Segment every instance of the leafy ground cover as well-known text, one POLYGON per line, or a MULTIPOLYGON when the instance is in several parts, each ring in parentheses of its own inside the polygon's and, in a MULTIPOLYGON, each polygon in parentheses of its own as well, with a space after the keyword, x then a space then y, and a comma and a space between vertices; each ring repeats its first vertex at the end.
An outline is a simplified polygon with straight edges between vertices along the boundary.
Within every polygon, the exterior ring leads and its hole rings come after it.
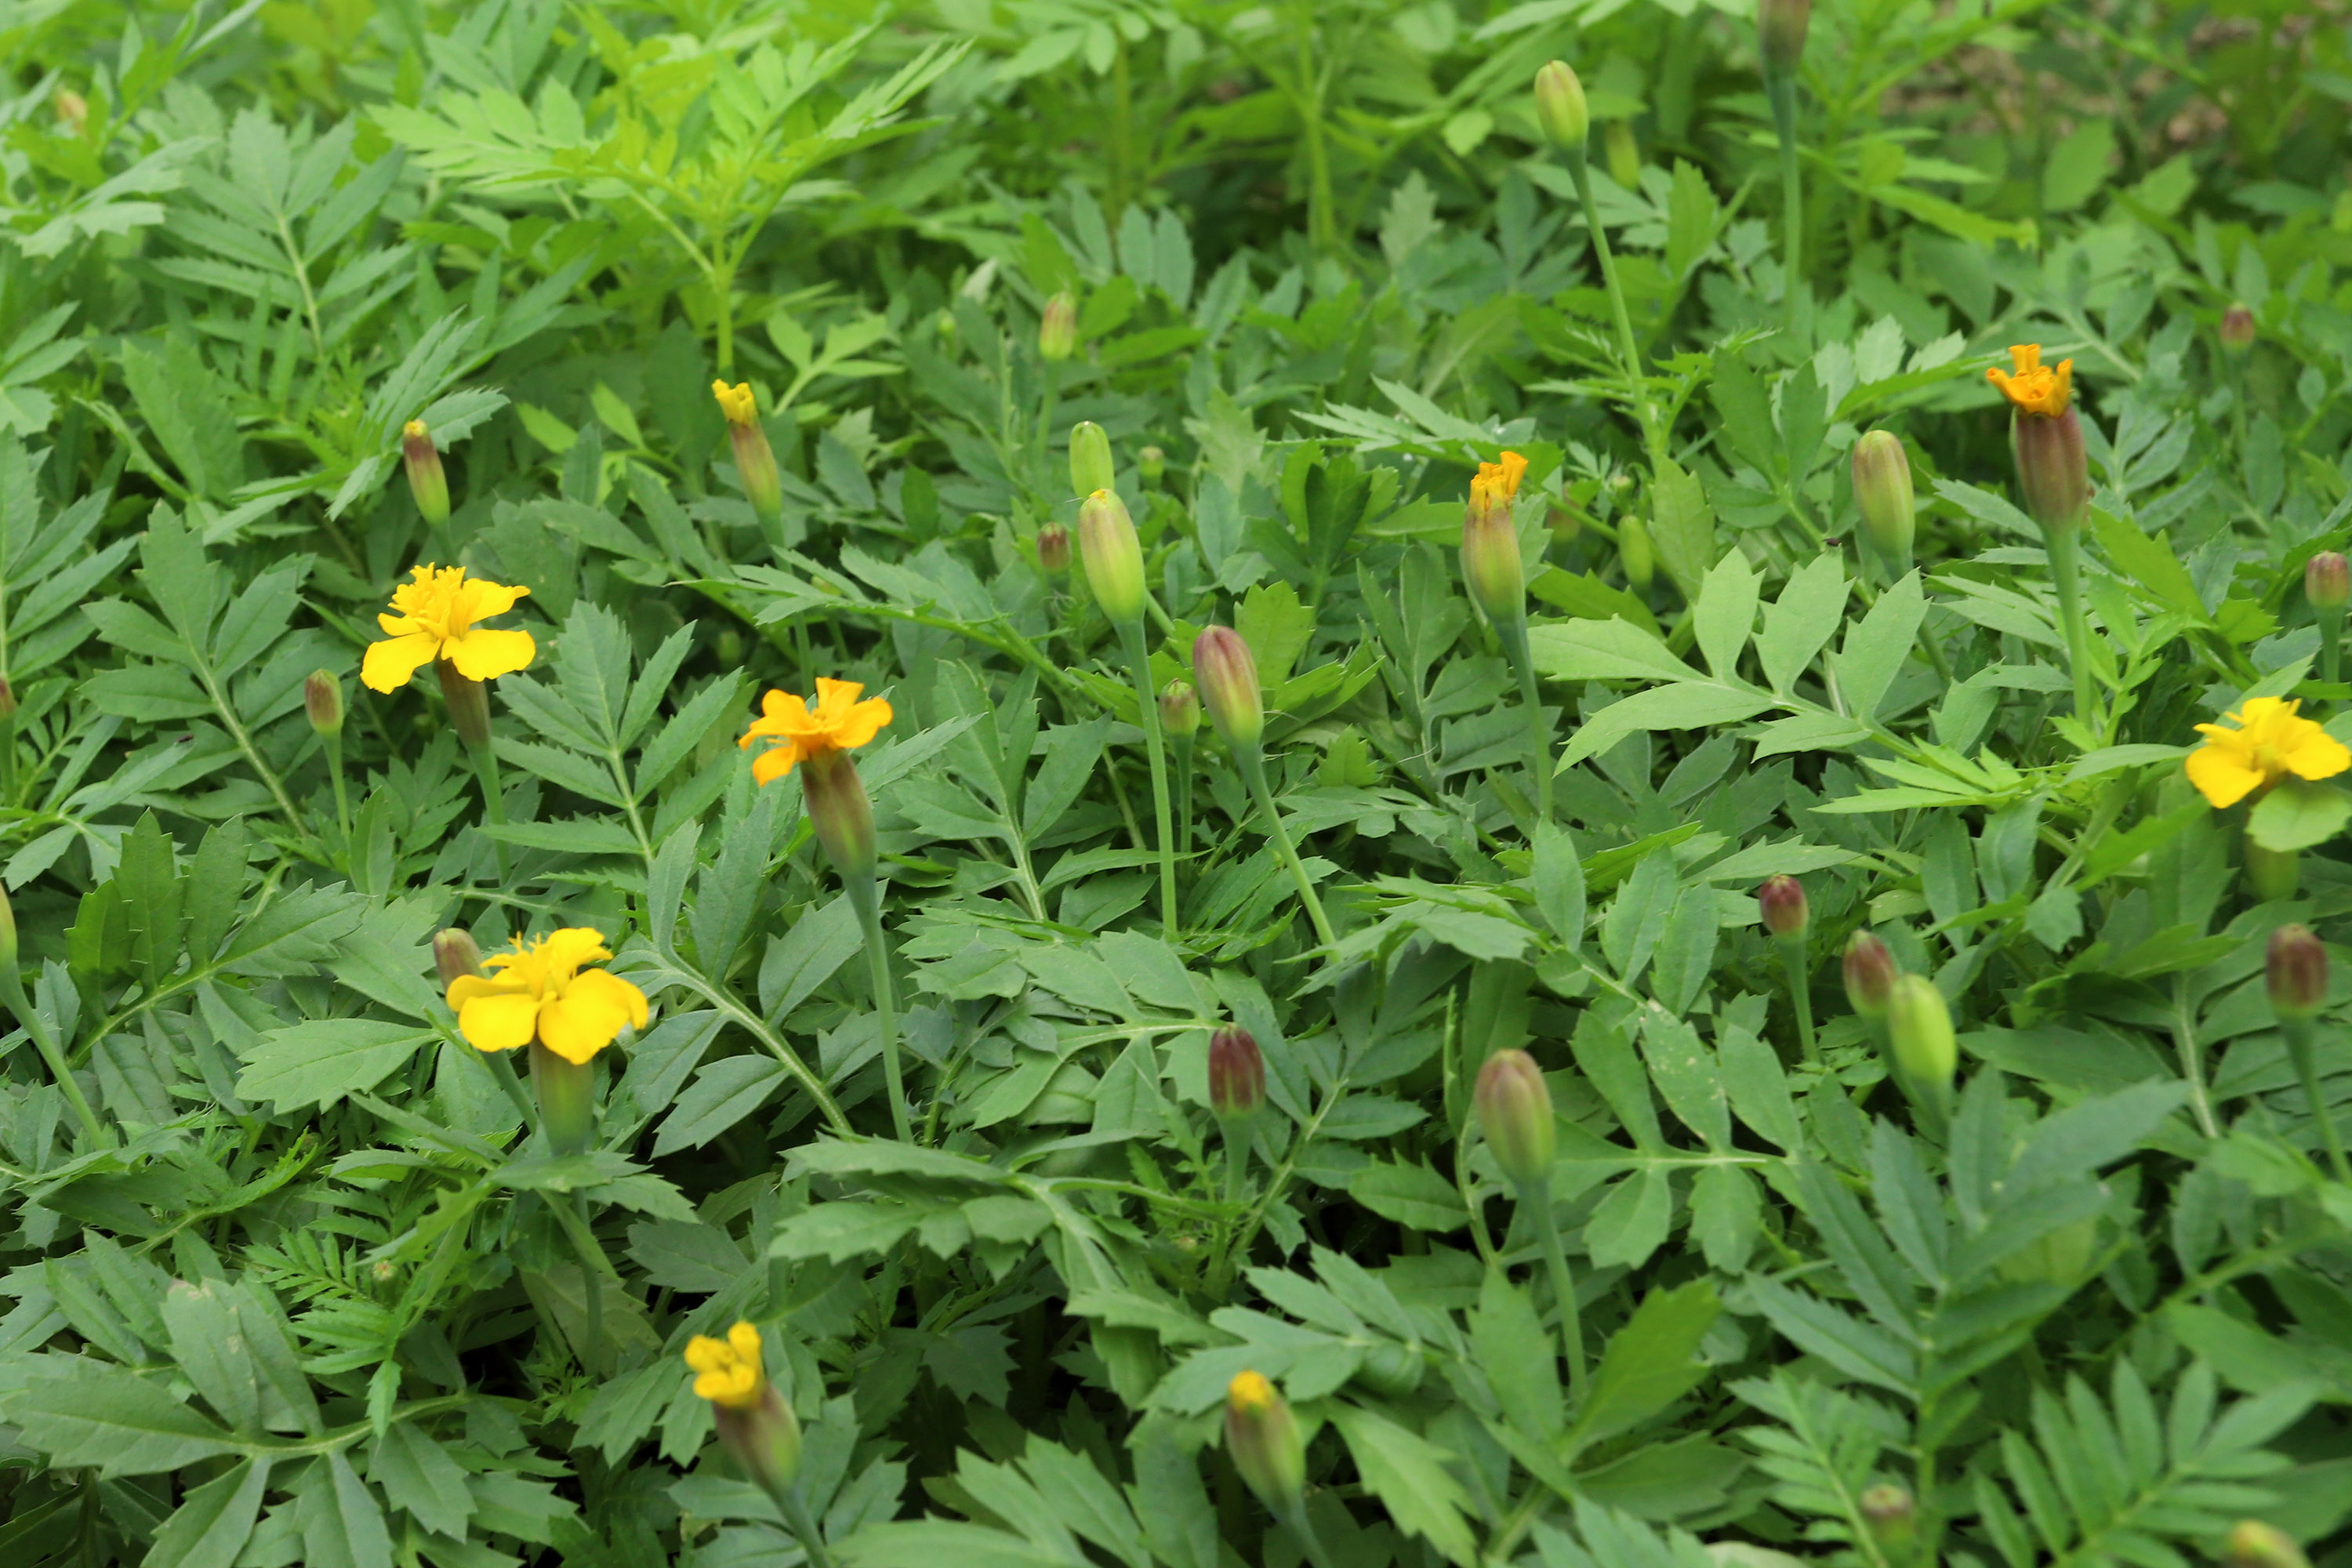
POLYGON ((34 0, 0 8, 0 1563, 210 1568, 687 1564, 1012 1568, 1736 1568, 2352 1561, 2352 1170, 2346 1165, 2352 704, 2340 658, 2352 519, 2352 35, 2341 8, 2287 0, 1693 5, 1687 0, 940 0, 929 5, 438 0, 182 6, 34 0))

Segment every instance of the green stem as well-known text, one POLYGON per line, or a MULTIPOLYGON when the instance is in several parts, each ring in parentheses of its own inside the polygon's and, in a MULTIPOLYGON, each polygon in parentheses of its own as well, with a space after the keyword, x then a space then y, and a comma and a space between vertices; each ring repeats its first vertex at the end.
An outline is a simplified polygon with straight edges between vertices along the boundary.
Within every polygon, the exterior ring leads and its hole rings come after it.
POLYGON ((815 1521, 810 1513, 796 1483, 776 1489, 772 1493, 793 1531, 802 1544, 812 1568, 833 1568, 833 1561, 824 1544, 815 1521))
POLYGON ((1297 1537, 1311 1568, 1338 1568, 1337 1563, 1320 1541, 1310 1522, 1302 1499, 1294 1499, 1274 1509, 1277 1518, 1297 1537))
POLYGON ((882 1054, 886 1086, 895 1138, 910 1145, 914 1140, 906 1098, 897 1025, 894 984, 881 927, 877 887, 870 871, 863 876, 844 875, 844 885, 860 923, 868 957, 877 1012, 882 1035, 882 1054))
POLYGON ((2333 1173, 2338 1181, 2352 1185, 2352 1171, 2324 1093, 2317 1064, 2313 1026, 2309 1019, 2280 1019, 2280 1025, 2286 1047, 2301 1079, 2333 1173))
POLYGON ((505 1051, 477 1052, 496 1081, 520 1113, 526 1133, 537 1126, 540 1119, 536 1104, 522 1085, 514 1068, 509 1053, 505 1051))
POLYGON ((346 855, 350 853, 350 816, 341 736, 339 732, 327 734, 323 738, 334 794, 338 825, 344 842, 346 855))
POLYGON ((1276 808, 1266 782, 1262 755, 1254 750, 1236 753, 1235 761, 1265 821, 1267 835, 1292 879, 1322 946, 1334 946, 1337 939, 1311 879, 1307 876, 1276 808))
POLYGON ((1782 263, 1784 277, 1784 321, 1793 339, 1800 326, 1803 211, 1801 163, 1796 132, 1796 82, 1793 76, 1767 72, 1766 83, 1779 144, 1784 202, 1782 263))
POLYGON ((0 995, 22 1021, 93 1148, 110 1146, 112 1142, 72 1073, 62 1048, 26 996, 12 953, 5 964, 0 964, 0 995))
POLYGON ((1148 650, 1141 621, 1120 624, 1119 632, 1139 698, 1140 723, 1144 732, 1154 797, 1160 865, 1164 941, 1175 942, 1180 929, 1175 872, 1175 844, 1171 830, 1171 816, 1167 767, 1158 700, 1152 685, 1148 650))
POLYGON ((1586 1393, 1586 1374, 1578 1302, 1552 1208, 1547 1183, 1528 1183, 1520 1186, 1517 1196, 1521 1212, 1533 1219, 1559 1308, 1560 1342, 1568 1367, 1571 1400, 1580 1405, 1586 1393))
MULTIPOLYGON (((2339 682, 2341 668, 2341 637, 2345 616, 2344 608, 2340 607, 2320 611, 2316 617, 2319 628, 2322 679, 2332 685, 2339 682)), ((0 793, 0 801, 8 798, 5 793, 0 793)))
MULTIPOLYGON (((583 1369, 593 1374, 600 1372, 603 1324, 602 1281, 591 1258, 583 1252, 582 1259, 585 1315, 585 1330, 582 1358, 583 1369)), ((601 1247, 594 1247, 592 1214, 586 1191, 573 1194, 578 1227, 574 1234, 581 1246, 601 1252, 601 1247)))
POLYGON ((1309 239, 1318 254, 1328 254, 1336 243, 1333 194, 1323 117, 1324 100, 1322 87, 1316 79, 1314 50, 1316 6, 1311 0, 1306 0, 1297 6, 1299 21, 1295 38, 1296 56, 1294 104, 1302 120, 1303 140, 1309 173, 1309 239))
POLYGON ((17 773, 16 751, 16 715, 11 695, 11 710, 4 717, 0 717, 0 807, 10 807, 16 804, 17 788, 17 773))
MULTIPOLYGON (((499 826, 506 826, 507 816, 499 768, 492 742, 487 742, 470 748, 479 776, 484 796, 486 816, 489 824, 499 826)), ((493 846, 501 885, 511 884, 512 876, 509 852, 504 841, 493 838, 493 846)))
POLYGON ((2081 595, 2079 527, 2072 525, 2044 530, 2045 545, 2073 674, 2075 716, 2096 742, 2099 731, 2089 654, 2089 639, 2081 595))
POLYGON ((1189 858, 1192 846, 1192 822, 1193 765, 1195 737, 1191 734, 1172 734, 1171 740, 1173 760, 1171 788, 1174 794, 1177 815, 1176 846, 1179 858, 1189 858))
POLYGON ((1587 160, 1580 153, 1570 153, 1565 157, 1585 216, 1589 234, 1611 303, 1618 335, 1621 369, 1633 395, 1635 408, 1654 474, 1665 456, 1650 400, 1646 376, 1613 256, 1591 192, 1587 160))
POLYGON ((1523 617, 1507 627, 1496 622, 1497 635, 1517 674, 1528 729, 1529 763, 1538 802, 1538 820, 1547 822, 1552 819, 1553 773, 1551 745, 1551 728, 1542 707, 1536 673, 1529 650, 1525 622, 1523 617))
POLYGON ((1777 939, 1794 1011, 1802 1058, 1809 1063, 1818 1062, 1819 1055, 1810 994, 1807 940, 1802 934, 1777 939))
POLYGON ((1246 1184, 1246 1174, 1254 1118, 1243 1116, 1221 1123, 1227 1164, 1224 1198, 1227 1204, 1238 1207, 1242 1202, 1246 1184))

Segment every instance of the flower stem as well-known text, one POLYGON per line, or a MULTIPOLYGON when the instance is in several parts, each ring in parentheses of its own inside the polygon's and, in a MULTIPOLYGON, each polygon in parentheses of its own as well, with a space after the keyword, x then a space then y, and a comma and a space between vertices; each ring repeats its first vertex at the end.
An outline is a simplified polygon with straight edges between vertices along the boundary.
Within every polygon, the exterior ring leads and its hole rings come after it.
POLYGON ((1528 731, 1529 763, 1538 805, 1538 820, 1549 822, 1552 816, 1553 775, 1550 725, 1542 707, 1536 673, 1532 662, 1525 621, 1524 617, 1507 626, 1496 622, 1497 635, 1517 676, 1528 731))
POLYGON ((537 1126, 540 1120, 537 1106, 522 1085, 507 1051, 478 1052, 492 1077, 519 1111, 526 1132, 537 1126))
POLYGON ((1336 943, 1336 937, 1313 883, 1307 876, 1276 808, 1266 782, 1262 756, 1254 750, 1236 753, 1235 761, 1265 821, 1266 831, 1279 858, 1289 872, 1321 944, 1328 947, 1336 943))
POLYGON ((1586 219, 1589 234, 1612 309, 1618 334, 1622 371, 1633 393, 1636 413, 1654 474, 1664 455, 1651 404, 1645 373, 1612 252, 1592 196, 1587 161, 1580 153, 1565 155, 1586 219))
POLYGON ((1784 206, 1782 258, 1785 325, 1793 339, 1800 324, 1803 216, 1801 163, 1796 132, 1796 82, 1793 75, 1767 70, 1766 83, 1779 145, 1784 206))
POLYGON ((1176 846, 1179 858, 1190 858, 1192 842, 1192 796, 1195 737, 1189 733, 1171 734, 1170 742, 1172 753, 1171 785, 1177 815, 1176 846))
POLYGON ((1164 941, 1175 942, 1180 926, 1175 874, 1175 858, 1167 765, 1158 701, 1152 686, 1148 649, 1140 619, 1120 625, 1119 632, 1137 691, 1153 790, 1160 864, 1164 941))
POLYGON ((2287 1049, 2301 1079, 2333 1173, 2338 1181, 2352 1185, 2352 1169, 2326 1100, 2316 1061, 2316 1042, 2311 1019, 2283 1019, 2279 1022, 2287 1049))
MULTIPOLYGON (((2340 681, 2342 632, 2346 613, 2341 606, 2318 612, 2316 616, 2320 636, 2321 671, 2323 680, 2332 685, 2340 681)), ((0 800, 5 800, 5 793, 0 793, 0 800)))
POLYGON ((1521 1212, 1531 1218, 1540 1244, 1559 1308, 1561 1343, 1568 1368, 1571 1400, 1581 1403, 1586 1391, 1586 1374, 1578 1301, 1551 1205, 1549 1184, 1529 1183, 1519 1185, 1517 1200, 1521 1212))
POLYGON ((1246 1174, 1254 1118, 1240 1117, 1221 1123, 1227 1166, 1224 1198, 1227 1204, 1237 1206, 1242 1203, 1246 1184, 1246 1174))
POLYGON ((13 806, 16 802, 17 786, 17 771, 16 752, 16 713, 12 707, 11 711, 0 720, 0 807, 13 806))
POLYGON ((23 1023, 93 1148, 110 1146, 112 1142, 71 1071, 64 1051, 44 1020, 31 1005, 13 959, 0 969, 0 995, 23 1023))
POLYGON ((1778 939, 1787 984, 1791 997, 1802 1058, 1808 1063, 1818 1062, 1819 1053, 1810 996, 1810 977, 1807 965, 1808 945, 1805 936, 1800 934, 1778 939))
MULTIPOLYGON (((344 841, 347 856, 350 848, 350 816, 341 736, 337 733, 328 733, 323 738, 334 794, 338 825, 344 841)), ((0 792, 0 798, 5 798, 5 792, 0 792)))
MULTIPOLYGON (((486 740, 483 743, 469 747, 478 773, 484 797, 486 817, 490 826, 506 826, 507 816, 499 768, 492 744, 486 740)), ((494 838, 493 847, 501 884, 510 883, 512 876, 508 847, 503 841, 494 838)))
POLYGON ((860 923, 869 963, 877 1013, 882 1036, 882 1055, 886 1085, 895 1138, 910 1145, 914 1141, 905 1090, 897 1022, 894 984, 881 927, 877 881, 870 871, 861 875, 844 873, 844 887, 860 923))
POLYGON ((2073 676, 2076 718, 2095 739, 2100 733, 2088 651, 2089 639, 2081 595, 2079 527, 2071 525, 2044 530, 2045 544, 2073 676))
POLYGON ((815 1521, 808 1510, 798 1484, 773 1488, 772 1494, 806 1554, 811 1568, 833 1568, 833 1563, 815 1521))
POLYGON ((1308 1563, 1315 1568, 1338 1568, 1336 1564, 1311 1525, 1302 1499, 1295 1499, 1274 1510, 1279 1521, 1296 1536, 1308 1563))

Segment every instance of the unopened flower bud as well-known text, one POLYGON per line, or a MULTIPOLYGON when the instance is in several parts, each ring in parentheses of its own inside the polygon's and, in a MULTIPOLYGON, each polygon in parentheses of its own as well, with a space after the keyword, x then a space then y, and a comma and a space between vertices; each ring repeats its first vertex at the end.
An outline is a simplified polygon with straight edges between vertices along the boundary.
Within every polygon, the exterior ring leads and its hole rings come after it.
POLYGON ((1158 489, 1165 475, 1165 452, 1156 445, 1147 445, 1139 450, 1137 457, 1139 477, 1145 489, 1158 489))
POLYGON ((1076 349, 1077 308, 1076 299, 1069 290, 1056 292, 1047 302, 1041 316, 1038 341, 1039 354, 1045 360, 1055 362, 1067 361, 1076 349))
POLYGON ((1526 616, 1525 575, 1511 505, 1528 462, 1518 453, 1505 451, 1499 462, 1481 465, 1472 481, 1465 510, 1461 550, 1462 568, 1472 596, 1496 625, 1515 625, 1526 616))
POLYGON ((0 677, 0 722, 13 720, 18 711, 19 705, 12 686, 5 677, 0 677))
POLYGON ((1786 75, 1795 70, 1803 53, 1810 20, 1811 0, 1759 0, 1758 12, 1759 48, 1767 73, 1786 75))
POLYGON ((1848 942, 1843 959, 1843 980, 1852 1011, 1864 1018, 1876 1020, 1885 1017, 1891 991, 1899 972, 1892 953, 1884 942, 1867 931, 1856 931, 1848 942))
POLYGON ((13 972, 17 961, 19 940, 12 905, 5 889, 5 881, 0 881, 0 971, 13 972))
POLYGON ((304 701, 307 718, 314 731, 323 736, 339 735, 345 723, 345 706, 339 677, 324 668, 314 671, 304 679, 304 701))
POLYGON ((69 132, 78 135, 83 132, 89 116, 89 104, 84 96, 68 89, 60 89, 55 96, 54 107, 59 123, 69 132))
POLYGON ((1107 617, 1116 625, 1126 626, 1143 617, 1146 588, 1140 543, 1129 511, 1115 491, 1100 487, 1089 494, 1079 510, 1076 531, 1080 555, 1090 588, 1107 617))
POLYGON ((460 977, 484 975, 479 948, 474 938, 463 929, 450 928, 437 932, 433 939, 432 947, 437 973, 445 989, 460 977))
POLYGON ((1160 693, 1159 700, 1163 731, 1172 738, 1190 739, 1198 730, 1201 721, 1201 708, 1195 689, 1188 682, 1175 681, 1160 693))
POLYGON ((1040 567, 1049 574, 1058 576, 1067 572, 1071 563, 1071 542, 1068 531, 1058 523, 1046 525, 1040 529, 1036 537, 1036 545, 1040 567))
POLYGON ((1655 570, 1654 552, 1644 525, 1634 512, 1627 510, 1619 520, 1619 550, 1620 559, 1629 583, 1637 592, 1647 592, 1653 584, 1655 570))
POLYGON ((2347 557, 2342 552, 2328 551, 2313 555, 2306 563, 2305 574, 2306 600, 2316 612, 2342 612, 2352 595, 2352 568, 2347 568, 2347 557))
POLYGON ((1888 995, 1887 1022, 1895 1063, 1919 1089, 1939 1093, 1950 1087, 1958 1066, 1957 1039, 1948 1004, 1934 981, 1924 975, 1904 974, 1895 978, 1888 995))
POLYGON ((782 1493, 797 1480, 802 1453, 801 1433, 794 1415, 764 1374, 760 1331, 747 1321, 737 1321, 723 1339, 698 1335, 690 1341, 684 1357, 695 1375, 694 1393, 709 1402, 720 1444, 752 1480, 772 1493, 782 1493))
POLYGON ((1198 635, 1192 652, 1194 680, 1201 701, 1221 736, 1235 752, 1256 752, 1263 734, 1263 698, 1253 654, 1238 631, 1213 625, 1198 635))
POLYGON ((2232 1527, 2226 1538, 2222 1556, 2229 1568, 2308 1568, 2307 1557, 2290 1535, 2265 1521, 2244 1519, 2232 1527))
POLYGON ((1474 1097, 1475 1107, 1490 1152, 1507 1177, 1521 1187, 1539 1187, 1548 1183, 1555 1151, 1556 1131, 1551 1097, 1539 1068, 1525 1051, 1507 1047, 1492 1055, 1479 1072, 1474 1097))
POLYGON ((1081 497, 1115 488, 1115 464, 1108 436, 1097 423, 1084 420, 1072 427, 1069 438, 1069 464, 1073 493, 1081 497))
POLYGON ((1762 923, 1773 937, 1784 939, 1803 937, 1809 926, 1809 906, 1802 885, 1794 877, 1777 875, 1767 879, 1759 889, 1758 897, 1762 923))
POLYGON ((446 521, 450 513, 449 491, 442 460, 426 426, 420 419, 406 422, 403 433, 403 458, 408 483, 418 511, 428 525, 438 526, 446 521))
POLYGON ((2304 1020, 2316 1016, 2326 1001, 2328 983, 2328 959, 2325 946, 2309 928, 2297 922, 2278 927, 2270 937, 2265 959, 2269 997, 2274 1013, 2284 1020, 2304 1020))
POLYGON ((726 419, 738 477, 746 500, 762 524, 774 524, 782 516, 781 472, 767 434, 758 418, 755 395, 748 382, 730 386, 722 381, 713 381, 712 392, 726 419))
POLYGON ((1537 120, 1543 134, 1556 152, 1581 158, 1586 149, 1589 129, 1589 107, 1578 76, 1565 62, 1552 59, 1538 70, 1534 85, 1537 120))
POLYGON ((1229 1025, 1212 1033, 1208 1056, 1208 1081, 1211 1109, 1222 1122, 1255 1116, 1265 1100, 1265 1068, 1262 1051, 1250 1032, 1229 1025))
POLYGON ((1305 1480, 1304 1447, 1295 1419, 1285 1399, 1266 1378, 1255 1371, 1243 1371, 1229 1384, 1224 1423, 1227 1455, 1244 1481, 1267 1506, 1284 1511, 1297 1504, 1305 1480))
POLYGON ((1608 121, 1604 129, 1604 142, 1607 162, 1612 179, 1629 191, 1639 190, 1643 163, 1641 151, 1633 125, 1630 120, 1621 118, 1608 121))
POLYGON ((1571 504, 1555 500, 1548 506, 1545 521, 1552 542, 1562 545, 1573 542, 1581 533, 1584 521, 1583 514, 1571 504))
POLYGON ((2257 323, 2252 311, 2245 304, 2233 302, 2225 311, 2221 321, 2218 336, 2223 350, 2233 358, 2242 356, 2252 349, 2257 339, 2257 323))
POLYGON ((1865 537, 1895 576, 1910 569, 1916 528, 1915 498, 1907 456, 1900 438, 1883 429, 1867 432, 1856 442, 1852 458, 1853 489, 1865 537))
POLYGON ((1855 1500, 1872 1539, 1886 1561, 1901 1561, 1909 1557, 1916 1534, 1916 1504, 1910 1490, 1895 1483, 1880 1483, 1864 1490, 1855 1500))

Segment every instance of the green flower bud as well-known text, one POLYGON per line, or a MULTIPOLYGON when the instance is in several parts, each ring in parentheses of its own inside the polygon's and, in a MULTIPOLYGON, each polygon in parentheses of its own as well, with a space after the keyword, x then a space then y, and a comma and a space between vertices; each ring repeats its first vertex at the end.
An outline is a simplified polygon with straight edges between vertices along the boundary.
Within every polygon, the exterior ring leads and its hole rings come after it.
POLYGON ((438 526, 446 521, 450 513, 449 492, 442 460, 426 426, 420 420, 407 421, 403 433, 403 457, 409 486, 419 512, 429 525, 438 526))
POLYGON ((1523 1188, 1547 1184, 1555 1153, 1556 1131, 1552 1100, 1540 1070, 1531 1057, 1520 1049, 1506 1048, 1492 1055, 1479 1072, 1474 1097, 1475 1110, 1490 1152, 1507 1178, 1523 1188))
POLYGON ((2347 567, 2347 557, 2342 552, 2328 551, 2315 554, 2306 563, 2305 575, 2307 603, 2317 612, 2342 612, 2352 596, 2352 567, 2347 567))
POLYGON ((1172 738, 1189 740, 1198 730, 1201 721, 1201 707, 1195 689, 1188 682, 1175 681, 1163 690, 1159 699, 1163 731, 1172 738))
POLYGON ((1608 165, 1612 179, 1629 191, 1639 190, 1643 163, 1641 151, 1633 122, 1623 118, 1606 122, 1604 129, 1604 142, 1608 165))
POLYGON ((1537 121, 1546 139, 1558 153, 1581 157, 1586 150, 1589 129, 1589 107, 1578 76, 1565 62, 1554 59, 1538 69, 1534 84, 1537 121))
POLYGON ((2306 1556, 2293 1538, 2268 1522, 2244 1519, 2232 1527, 2226 1538, 2222 1556, 2229 1568, 2309 1568, 2306 1556))
POLYGON ((2269 998, 2275 1015, 2283 1020, 2304 1020, 2316 1016, 2326 1002, 2328 984, 2328 958, 2325 946, 2309 928, 2297 922, 2278 927, 2270 937, 2266 953, 2266 974, 2269 998))
POLYGON ((1857 440, 1852 458, 1853 489, 1865 536, 1893 575, 1898 576, 1911 566, 1916 526, 1915 498, 1907 456, 1900 439, 1886 430, 1872 430, 1857 440))
POLYGON ((1759 889, 1758 897, 1762 923, 1771 935, 1779 939, 1801 938, 1809 927, 1809 904, 1802 886, 1794 877, 1777 875, 1767 879, 1759 889))
POLYGON ((1811 0, 1759 0, 1758 10, 1759 48, 1766 72, 1785 75, 1794 71, 1801 60, 1809 29, 1811 0))
POLYGON ((1058 523, 1046 525, 1040 529, 1035 539, 1040 568, 1051 575, 1059 576, 1067 572, 1071 563, 1071 539, 1067 530, 1058 523))
POLYGON ((436 933, 431 942, 436 968, 444 991, 459 977, 479 976, 485 973, 478 943, 470 934, 462 929, 449 928, 436 933))
POLYGON ((1267 1379, 1253 1370, 1237 1374, 1229 1385, 1224 1424, 1227 1454, 1244 1482, 1268 1506, 1284 1512, 1297 1505, 1306 1478, 1304 1448, 1295 1418, 1284 1398, 1267 1379))
POLYGON ((1644 524, 1633 511, 1626 510, 1619 519, 1619 555, 1629 583, 1638 593, 1646 593, 1654 584, 1655 570, 1654 552, 1644 524))
POLYGON ((1948 1089, 1958 1068, 1958 1050, 1956 1035, 1946 999, 1933 981, 1925 975, 1903 974, 1895 979, 1888 994, 1887 1021, 1895 1063, 1922 1092, 1941 1092, 1948 1089))
POLYGON ((1115 487, 1114 458, 1108 437, 1100 426, 1092 421, 1082 421, 1072 428, 1069 438, 1069 464, 1073 492, 1080 497, 1089 496, 1098 490, 1109 490, 1115 487))
POLYGON ((1263 731, 1263 697, 1254 658, 1248 645, 1236 630, 1213 625, 1198 635, 1192 656, 1196 685, 1202 703, 1220 734, 1235 752, 1255 752, 1261 744, 1263 731))
POLYGON ((1070 290, 1062 290, 1054 295, 1046 303, 1040 320, 1038 347, 1041 357, 1051 362, 1067 361, 1076 351, 1077 303, 1070 290))
POLYGON ((1139 474, 1146 489, 1158 489, 1165 475, 1165 452, 1156 445, 1147 445, 1138 451, 1139 474))
POLYGON ((2257 337, 2257 322, 2252 311, 2242 303, 2232 303, 2225 311, 2219 327, 2219 338, 2223 350, 2232 358, 2242 357, 2252 350, 2257 337))
POLYGON ((1908 1489, 1895 1483, 1881 1483, 1864 1490, 1856 1500, 1869 1533, 1886 1561, 1898 1562, 1909 1558, 1916 1538, 1916 1502, 1908 1489))
POLYGON ((1144 614, 1145 592, 1144 564, 1139 542, 1130 516, 1115 490, 1098 488, 1088 495, 1079 510, 1076 531, 1082 563, 1094 596, 1112 623, 1123 626, 1140 621, 1144 614))
POLYGON ((323 736, 340 735, 345 721, 345 707, 339 678, 330 671, 319 668, 305 679, 304 692, 306 716, 314 731, 323 736))
POLYGON ((1884 942, 1867 931, 1856 931, 1849 941, 1843 958, 1843 979, 1849 1003, 1855 1015, 1874 1021, 1885 1017, 1891 991, 1899 972, 1893 956, 1884 942))

